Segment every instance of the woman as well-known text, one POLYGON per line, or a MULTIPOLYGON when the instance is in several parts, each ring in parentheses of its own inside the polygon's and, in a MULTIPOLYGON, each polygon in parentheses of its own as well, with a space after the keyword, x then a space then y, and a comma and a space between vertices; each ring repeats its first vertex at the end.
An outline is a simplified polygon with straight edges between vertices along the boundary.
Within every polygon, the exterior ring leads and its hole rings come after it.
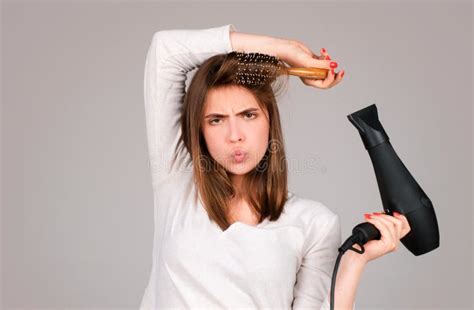
MULTIPOLYGON (((308 307, 316 309, 329 309, 329 292, 331 277, 341 240, 339 216, 320 202, 296 196, 287 190, 287 169, 280 120, 273 86, 270 82, 258 87, 236 83, 234 78, 238 64, 235 51, 257 52, 278 57, 290 66, 332 69, 337 66, 324 49, 321 56, 314 55, 303 43, 297 41, 237 32, 233 24, 197 30, 166 30, 155 33, 146 58, 144 87, 147 134, 154 195, 154 239, 152 271, 141 304, 141 309, 184 308, 295 308, 308 307), (186 73, 199 67, 186 92, 185 87, 186 73)), ((336 282, 335 309, 352 309, 360 276, 367 262, 395 250, 400 240, 410 230, 405 217, 380 214, 374 218, 366 218, 380 230, 382 239, 367 242, 363 256, 350 250, 342 257, 336 282)), ((341 82, 344 72, 331 70, 325 80, 301 79, 305 85, 327 90, 341 82)))

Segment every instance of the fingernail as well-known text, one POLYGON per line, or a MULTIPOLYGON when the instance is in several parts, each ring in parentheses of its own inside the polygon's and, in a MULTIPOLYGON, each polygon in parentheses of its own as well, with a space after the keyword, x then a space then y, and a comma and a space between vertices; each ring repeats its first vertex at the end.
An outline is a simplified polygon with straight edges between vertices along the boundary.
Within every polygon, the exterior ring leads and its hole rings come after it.
POLYGON ((322 53, 326 53, 326 49, 324 48, 322 48, 321 51, 322 53))
POLYGON ((367 213, 364 214, 364 215, 366 219, 368 219, 372 218, 372 215, 367 213))
POLYGON ((331 69, 331 73, 334 74, 334 69, 331 69))
POLYGON ((328 54, 325 59, 327 60, 331 60, 330 56, 328 54))
POLYGON ((393 211, 393 215, 396 216, 400 216, 400 213, 399 213, 395 211, 393 211))
POLYGON ((377 212, 373 212, 374 215, 381 215, 381 213, 377 212))
POLYGON ((330 65, 331 68, 336 68, 338 66, 337 62, 331 62, 330 65))
POLYGON ((341 74, 341 79, 344 75, 345 71, 342 71, 341 74))

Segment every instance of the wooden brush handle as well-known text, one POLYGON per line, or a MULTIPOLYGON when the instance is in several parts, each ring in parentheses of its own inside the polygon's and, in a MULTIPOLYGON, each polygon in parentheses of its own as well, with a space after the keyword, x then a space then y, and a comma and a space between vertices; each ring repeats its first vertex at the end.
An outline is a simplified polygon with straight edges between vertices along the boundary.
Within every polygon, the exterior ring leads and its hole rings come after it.
POLYGON ((319 79, 324 79, 327 77, 329 69, 313 68, 315 67, 308 68, 288 67, 284 69, 286 70, 288 75, 292 75, 306 78, 319 79))

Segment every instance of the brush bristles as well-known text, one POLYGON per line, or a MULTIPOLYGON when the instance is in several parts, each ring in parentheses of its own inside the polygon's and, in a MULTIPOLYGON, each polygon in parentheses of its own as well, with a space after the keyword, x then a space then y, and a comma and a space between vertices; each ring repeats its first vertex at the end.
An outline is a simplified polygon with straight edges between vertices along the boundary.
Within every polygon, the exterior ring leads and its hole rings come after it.
POLYGON ((233 52, 238 60, 238 66, 235 78, 237 84, 251 85, 253 86, 267 84, 273 82, 279 74, 281 63, 278 57, 260 53, 255 53, 233 52))

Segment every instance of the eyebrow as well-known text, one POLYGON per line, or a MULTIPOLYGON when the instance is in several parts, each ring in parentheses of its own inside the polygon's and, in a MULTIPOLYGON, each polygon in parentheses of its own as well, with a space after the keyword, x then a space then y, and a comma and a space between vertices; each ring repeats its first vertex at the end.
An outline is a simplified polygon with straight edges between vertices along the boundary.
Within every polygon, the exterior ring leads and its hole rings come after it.
MULTIPOLYGON (((248 112, 252 112, 260 110, 257 108, 248 108, 236 114, 239 115, 244 114, 248 112)), ((226 117, 227 115, 220 114, 216 113, 212 113, 205 116, 205 119, 213 117, 226 117)))

